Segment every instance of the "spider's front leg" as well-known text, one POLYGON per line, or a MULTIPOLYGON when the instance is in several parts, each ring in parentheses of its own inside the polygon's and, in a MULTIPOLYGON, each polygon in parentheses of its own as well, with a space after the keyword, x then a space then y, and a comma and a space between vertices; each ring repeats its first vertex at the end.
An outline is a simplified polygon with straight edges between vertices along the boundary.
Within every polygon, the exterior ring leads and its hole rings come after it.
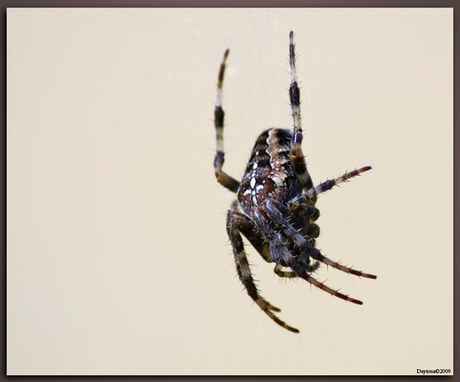
POLYGON ((290 41, 289 48, 289 54, 291 73, 291 84, 289 90, 290 101, 294 128, 291 143, 290 159, 302 183, 304 189, 309 189, 314 186, 307 169, 303 153, 301 147, 303 137, 302 133, 300 109, 300 91, 298 85, 296 73, 295 51, 295 47, 293 39, 293 33, 291 30, 289 37, 290 41))
POLYGON ((247 235, 253 235, 255 227, 249 218, 243 216, 234 207, 229 210, 227 217, 227 231, 232 247, 238 275, 248 294, 259 307, 274 321, 279 325, 288 330, 295 333, 299 333, 299 330, 288 325, 274 314, 273 311, 279 312, 280 309, 272 305, 261 296, 260 295, 254 280, 252 276, 244 246, 240 232, 246 232, 247 235))
POLYGON ((218 77, 217 90, 217 96, 214 117, 216 133, 216 153, 214 161, 214 165, 215 175, 219 183, 231 191, 236 193, 241 183, 224 172, 222 170, 224 162, 224 150, 223 139, 224 117, 225 114, 222 107, 222 92, 223 82, 226 64, 226 60, 230 50, 226 50, 220 69, 218 77))

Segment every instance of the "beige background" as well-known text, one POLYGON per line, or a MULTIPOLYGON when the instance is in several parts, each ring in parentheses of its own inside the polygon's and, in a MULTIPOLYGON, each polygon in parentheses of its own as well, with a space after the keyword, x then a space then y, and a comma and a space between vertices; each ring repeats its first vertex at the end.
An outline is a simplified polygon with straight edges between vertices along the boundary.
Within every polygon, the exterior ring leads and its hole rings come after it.
POLYGON ((8 230, 7 235, 7 365, 9 374, 416 374, 418 369, 453 368, 453 148, 453 9, 7 9, 8 230), (240 178, 256 136, 267 126, 291 127, 288 100, 288 33, 292 29, 296 34, 305 137, 303 146, 312 176, 317 183, 359 166, 372 165, 373 170, 319 198, 321 235, 317 245, 331 258, 378 275, 378 280, 360 279, 323 267, 317 278, 364 302, 362 306, 346 303, 302 282, 280 281, 266 263, 248 247, 262 294, 281 309, 280 317, 301 331, 297 336, 277 326, 250 301, 237 278, 225 229, 225 215, 233 196, 215 182, 212 165, 215 147, 213 116, 217 73, 224 49, 231 48, 224 91, 226 171, 240 178))

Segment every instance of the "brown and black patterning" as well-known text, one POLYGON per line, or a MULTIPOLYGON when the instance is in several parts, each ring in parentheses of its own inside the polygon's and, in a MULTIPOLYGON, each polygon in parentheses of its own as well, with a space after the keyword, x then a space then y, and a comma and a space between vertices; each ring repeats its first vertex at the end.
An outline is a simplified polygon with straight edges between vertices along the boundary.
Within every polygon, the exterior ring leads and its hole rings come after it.
POLYGON ((229 50, 225 52, 218 76, 215 122, 217 149, 214 162, 215 175, 219 183, 237 195, 237 200, 232 205, 227 215, 227 231, 232 247, 238 275, 248 294, 261 309, 281 327, 298 334, 298 329, 291 327, 277 317, 274 312, 281 312, 278 308, 272 305, 261 296, 253 280, 242 238, 242 234, 266 261, 275 263, 274 272, 281 277, 293 278, 299 277, 330 294, 356 304, 363 303, 332 289, 310 276, 322 263, 350 274, 372 279, 376 276, 352 269, 326 258, 315 246, 315 240, 319 235, 320 230, 316 222, 319 216, 319 211, 315 206, 318 195, 372 168, 368 166, 347 173, 338 178, 326 181, 315 187, 308 172, 301 147, 302 137, 300 110, 300 94, 296 74, 293 32, 290 32, 289 56, 291 71, 291 83, 289 92, 293 121, 293 131, 277 128, 271 128, 261 133, 256 141, 241 182, 226 174, 222 169, 224 162, 223 131, 224 123, 224 112, 222 106, 222 90, 225 68, 229 50))

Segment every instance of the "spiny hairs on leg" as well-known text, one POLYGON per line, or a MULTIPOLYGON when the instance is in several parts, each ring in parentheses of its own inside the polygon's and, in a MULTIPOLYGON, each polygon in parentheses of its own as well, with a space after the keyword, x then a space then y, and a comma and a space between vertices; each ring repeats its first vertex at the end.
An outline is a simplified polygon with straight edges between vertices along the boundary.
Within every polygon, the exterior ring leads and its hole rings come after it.
MULTIPOLYGON (((259 294, 257 287, 253 278, 251 272, 246 253, 245 254, 242 238, 239 231, 245 226, 243 224, 239 229, 239 218, 232 209, 228 212, 227 219, 227 232, 232 245, 234 257, 238 275, 248 294, 259 307, 275 322, 282 327, 297 334, 299 330, 288 325, 276 316, 273 312, 280 312, 280 309, 272 305, 259 294)), ((245 222, 240 222, 240 224, 245 222)), ((249 227, 244 228, 248 229, 249 227)))
MULTIPOLYGON (((281 259, 300 277, 307 281, 311 284, 334 296, 353 303, 361 305, 364 304, 360 301, 352 298, 333 289, 318 281, 309 275, 304 265, 300 264, 297 260, 288 250, 281 241, 279 237, 271 230, 268 222, 264 215, 264 211, 263 207, 259 207, 253 211, 255 222, 257 227, 273 244, 273 249, 279 253, 281 259)), ((282 231, 287 234, 287 231, 282 231)))
POLYGON ((309 275, 307 274, 305 270, 301 270, 303 271, 295 272, 299 275, 298 276, 304 279, 313 285, 332 295, 347 301, 360 305, 364 304, 363 303, 362 301, 354 299, 337 291, 332 289, 324 284, 318 281, 309 275))
POLYGON ((297 196, 288 202, 288 207, 295 213, 301 203, 307 203, 311 200, 315 198, 320 194, 325 192, 331 189, 335 186, 347 181, 353 177, 358 176, 362 173, 372 169, 371 165, 349 172, 337 178, 326 181, 317 186, 310 189, 304 193, 297 196))
POLYGON ((337 262, 335 262, 322 255, 320 257, 315 254, 312 254, 312 257, 318 260, 327 265, 337 269, 343 272, 355 275, 361 277, 372 279, 376 279, 378 277, 377 276, 352 269, 353 268, 347 267, 342 265, 337 262))
MULTIPOLYGON (((307 251, 312 258, 341 271, 350 274, 361 277, 365 277, 369 279, 375 279, 378 277, 367 273, 366 273, 347 267, 329 259, 325 256, 312 244, 301 235, 288 221, 283 218, 283 216, 277 208, 275 204, 269 200, 267 200, 264 205, 264 212, 280 232, 281 232, 294 243, 297 247, 302 248, 307 251)), ((307 266, 306 271, 310 273, 317 269, 319 264, 317 264, 310 267, 310 270, 307 266)), ((274 270, 278 275, 279 268, 274 270)))
MULTIPOLYGON (((377 276, 361 272, 342 265, 329 259, 320 253, 320 251, 310 243, 300 234, 296 230, 290 223, 286 221, 276 207, 271 201, 267 200, 264 205, 264 211, 278 230, 284 234, 288 238, 293 241, 296 246, 307 251, 312 258, 341 271, 358 276, 372 279, 376 279, 377 276)), ((309 270, 308 266, 305 270, 309 273, 315 270, 313 265, 309 270)), ((315 264, 317 269, 319 264, 315 264)))

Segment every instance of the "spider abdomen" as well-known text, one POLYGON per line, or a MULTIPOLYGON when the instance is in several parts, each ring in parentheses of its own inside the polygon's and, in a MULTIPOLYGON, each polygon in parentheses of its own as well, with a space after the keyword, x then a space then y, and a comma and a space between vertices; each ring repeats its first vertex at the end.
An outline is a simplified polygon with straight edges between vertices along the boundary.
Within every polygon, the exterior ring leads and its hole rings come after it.
POLYGON ((287 130, 274 128, 267 130, 260 134, 256 141, 253 149, 244 175, 237 193, 238 200, 243 210, 246 214, 251 215, 251 211, 254 206, 260 206, 264 200, 270 198, 278 201, 284 204, 302 191, 302 183, 290 160, 291 140, 293 135, 287 130))

